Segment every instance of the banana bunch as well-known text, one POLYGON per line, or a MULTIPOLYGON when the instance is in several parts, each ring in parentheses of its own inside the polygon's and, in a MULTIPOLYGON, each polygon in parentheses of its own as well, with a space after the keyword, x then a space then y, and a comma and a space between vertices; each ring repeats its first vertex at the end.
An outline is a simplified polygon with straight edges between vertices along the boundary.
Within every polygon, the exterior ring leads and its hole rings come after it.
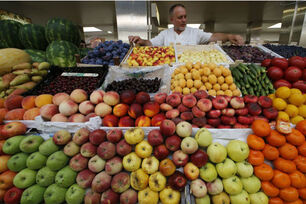
POLYGON ((47 62, 40 62, 42 63, 35 62, 32 64, 25 62, 27 63, 23 63, 15 65, 12 69, 11 73, 8 73, 0 77, 0 98, 5 98, 11 94, 21 94, 27 91, 33 89, 48 73, 49 68, 50 70, 50 64, 47 62))

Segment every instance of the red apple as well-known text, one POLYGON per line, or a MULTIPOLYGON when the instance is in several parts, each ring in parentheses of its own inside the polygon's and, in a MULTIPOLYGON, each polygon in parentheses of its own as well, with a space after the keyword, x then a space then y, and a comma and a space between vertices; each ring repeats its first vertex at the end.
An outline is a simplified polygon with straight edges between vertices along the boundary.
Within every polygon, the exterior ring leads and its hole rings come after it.
POLYGON ((190 158, 191 162, 199 168, 200 168, 205 165, 208 161, 208 157, 207 153, 200 149, 199 149, 194 153, 192 154, 190 158))
POLYGON ((99 129, 92 131, 89 135, 89 139, 92 144, 97 145, 98 145, 105 141, 106 137, 106 133, 105 131, 101 129, 99 129))
POLYGON ((160 125, 160 130, 163 136, 167 137, 173 135, 175 133, 176 127, 174 122, 170 120, 166 120, 168 119, 165 120, 164 119, 160 125))
POLYGON ((151 130, 148 135, 148 140, 149 144, 153 146, 157 146, 161 144, 163 144, 163 140, 164 140, 162 135, 160 131, 161 130, 156 129, 155 130, 151 130))
POLYGON ((179 191, 183 191, 187 183, 187 180, 184 174, 179 171, 175 171, 174 174, 171 175, 168 179, 168 184, 171 188, 179 191))
POLYGON ((174 152, 175 151, 179 149, 180 148, 181 140, 179 136, 175 135, 168 137, 165 142, 166 146, 169 150, 174 152))
POLYGON ((109 131, 108 132, 106 136, 108 141, 113 142, 111 143, 116 143, 120 141, 122 137, 123 133, 122 134, 122 130, 118 129, 113 129, 109 131))
POLYGON ((169 151, 164 144, 162 144, 154 148, 154 155, 157 159, 161 160, 164 159, 169 155, 169 151))

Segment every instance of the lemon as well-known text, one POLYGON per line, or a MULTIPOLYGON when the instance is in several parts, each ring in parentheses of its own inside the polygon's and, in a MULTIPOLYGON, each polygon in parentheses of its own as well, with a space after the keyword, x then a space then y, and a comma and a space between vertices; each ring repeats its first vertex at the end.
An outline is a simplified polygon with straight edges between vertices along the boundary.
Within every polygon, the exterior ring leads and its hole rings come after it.
POLYGON ((192 79, 192 74, 191 73, 187 73, 186 75, 185 73, 185 78, 186 80, 191 79, 192 79))
POLYGON ((279 111, 278 114, 277 120, 289 121, 289 116, 286 112, 282 111, 279 111))
POLYGON ((224 95, 224 91, 220 90, 218 90, 216 94, 219 95, 224 95))
POLYGON ((206 66, 203 70, 205 76, 209 76, 211 72, 211 70, 207 67, 206 66))
POLYGON ((184 95, 189 94, 190 94, 190 89, 186 87, 185 88, 184 87, 182 91, 184 95))
POLYGON ((273 107, 274 107, 278 110, 284 110, 287 106, 287 105, 286 101, 281 98, 275 98, 273 101, 273 107))
POLYGON ((198 89, 194 87, 193 86, 190 90, 191 93, 195 93, 197 90, 198 89))
POLYGON ((187 79, 187 86, 188 88, 192 88, 194 83, 192 79, 187 79))
POLYGON ((284 99, 290 98, 289 97, 291 93, 289 88, 287 87, 280 87, 276 90, 276 94, 275 92, 276 97, 284 99))
POLYGON ((299 115, 305 118, 306 118, 306 105, 301 105, 299 108, 299 115))
POLYGON ((295 88, 291 88, 290 90, 291 94, 298 94, 302 95, 302 93, 299 89, 295 88))
POLYGON ((301 121, 305 119, 301 116, 296 116, 292 118, 291 119, 291 123, 296 124, 301 121))
POLYGON ((233 96, 240 96, 241 94, 240 90, 236 89, 232 91, 233 96))
POLYGON ((225 82, 228 84, 232 84, 233 83, 233 79, 231 75, 230 75, 226 77, 225 78, 225 82))
POLYGON ((178 86, 176 88, 175 86, 174 92, 177 92, 182 93, 182 88, 178 86))
POLYGON ((194 83, 194 87, 198 89, 199 88, 203 85, 202 84, 201 80, 195 80, 194 83))
POLYGON ((299 111, 299 109, 294 105, 291 104, 287 105, 287 106, 285 110, 285 111, 289 116, 290 117, 294 117, 298 115, 299 111))
POLYGON ((207 89, 207 90, 211 90, 212 88, 212 84, 208 82, 207 83, 206 81, 205 86, 207 89))
POLYGON ((221 86, 223 84, 225 79, 224 78, 223 76, 219 76, 217 79, 218 82, 221 86))
POLYGON ((232 91, 230 90, 226 90, 225 89, 224 94, 230 97, 234 96, 233 95, 232 91))
POLYGON ((221 87, 220 86, 219 84, 214 84, 213 87, 214 90, 219 91, 221 87))
POLYGON ((233 82, 229 87, 231 91, 235 90, 237 88, 235 84, 233 82))
POLYGON ((216 96, 216 91, 212 89, 208 91, 208 94, 212 96, 216 96))
POLYGON ((177 75, 176 75, 178 79, 184 79, 184 74, 180 73, 177 75))
POLYGON ((294 93, 295 94, 291 94, 288 100, 289 100, 290 103, 295 105, 298 106, 302 105, 304 103, 305 99, 302 94, 294 93))
POLYGON ((215 68, 213 71, 214 75, 217 77, 221 76, 222 72, 220 68, 215 68))
POLYGON ((217 80, 216 76, 211 74, 211 75, 208 76, 208 79, 211 84, 216 84, 217 80))
POLYGON ((207 91, 206 87, 204 85, 200 87, 199 90, 202 90, 207 91))
POLYGON ((223 68, 222 71, 223 76, 225 77, 230 75, 231 73, 231 71, 227 68, 223 68))
POLYGON ((185 67, 181 67, 180 69, 181 73, 186 74, 189 72, 187 68, 185 67))
POLYGON ((228 84, 225 83, 221 85, 221 88, 223 91, 228 90, 228 84))
POLYGON ((268 97, 273 100, 273 99, 277 98, 276 97, 274 93, 273 94, 269 94, 268 97))
POLYGON ((184 79, 180 79, 179 82, 179 86, 183 88, 186 86, 186 80, 184 79))
POLYGON ((208 82, 208 77, 206 76, 202 76, 202 78, 201 78, 203 83, 208 82))

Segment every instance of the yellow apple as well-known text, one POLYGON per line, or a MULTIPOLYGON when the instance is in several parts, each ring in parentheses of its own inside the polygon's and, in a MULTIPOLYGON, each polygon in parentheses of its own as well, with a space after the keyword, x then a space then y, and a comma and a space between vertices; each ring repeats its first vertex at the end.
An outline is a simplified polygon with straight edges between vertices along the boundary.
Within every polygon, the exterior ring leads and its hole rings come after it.
POLYGON ((145 158, 142 162, 142 169, 148 174, 152 174, 156 172, 158 170, 159 166, 159 161, 156 157, 152 156, 151 157, 145 158))
POLYGON ((134 171, 140 168, 141 162, 141 158, 139 158, 135 152, 132 152, 123 157, 123 166, 125 170, 130 171, 134 171))
POLYGON ((163 190, 165 187, 167 179, 166 178, 161 172, 157 172, 153 174, 149 177, 149 185, 150 189, 157 192, 163 190))
POLYGON ((130 176, 131 184, 131 185, 134 189, 140 191, 138 190, 142 190, 146 188, 148 184, 149 178, 148 174, 145 173, 142 169, 138 169, 138 170, 132 172, 130 176))
POLYGON ((138 127, 134 128, 131 128, 126 131, 124 135, 124 137, 125 139, 128 144, 136 144, 140 142, 144 139, 144 132, 142 128, 138 127))
POLYGON ((138 192, 138 203, 141 204, 157 204, 159 199, 158 194, 158 193, 153 191, 149 188, 145 188, 145 189, 138 192))
POLYGON ((146 158, 150 156, 152 153, 152 149, 153 149, 151 145, 145 140, 142 141, 136 145, 135 150, 136 154, 140 157, 142 158, 146 158))
POLYGON ((167 187, 165 188, 161 191, 159 197, 160 195, 160 199, 163 204, 179 204, 180 202, 180 192, 172 189, 173 188, 167 187))

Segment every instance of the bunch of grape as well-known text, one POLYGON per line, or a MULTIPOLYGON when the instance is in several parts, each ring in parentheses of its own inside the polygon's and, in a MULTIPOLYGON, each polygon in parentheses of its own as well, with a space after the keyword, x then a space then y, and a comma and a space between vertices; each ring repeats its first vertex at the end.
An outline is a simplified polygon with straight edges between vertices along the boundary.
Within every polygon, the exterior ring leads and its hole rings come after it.
POLYGON ((106 41, 100 44, 92 50, 88 52, 87 56, 86 56, 82 59, 82 63, 88 64, 107 65, 114 65, 114 58, 119 58, 120 62, 121 62, 128 51, 130 47, 130 45, 126 43, 124 43, 120 40, 118 41, 114 41, 110 40, 112 41, 106 41))

